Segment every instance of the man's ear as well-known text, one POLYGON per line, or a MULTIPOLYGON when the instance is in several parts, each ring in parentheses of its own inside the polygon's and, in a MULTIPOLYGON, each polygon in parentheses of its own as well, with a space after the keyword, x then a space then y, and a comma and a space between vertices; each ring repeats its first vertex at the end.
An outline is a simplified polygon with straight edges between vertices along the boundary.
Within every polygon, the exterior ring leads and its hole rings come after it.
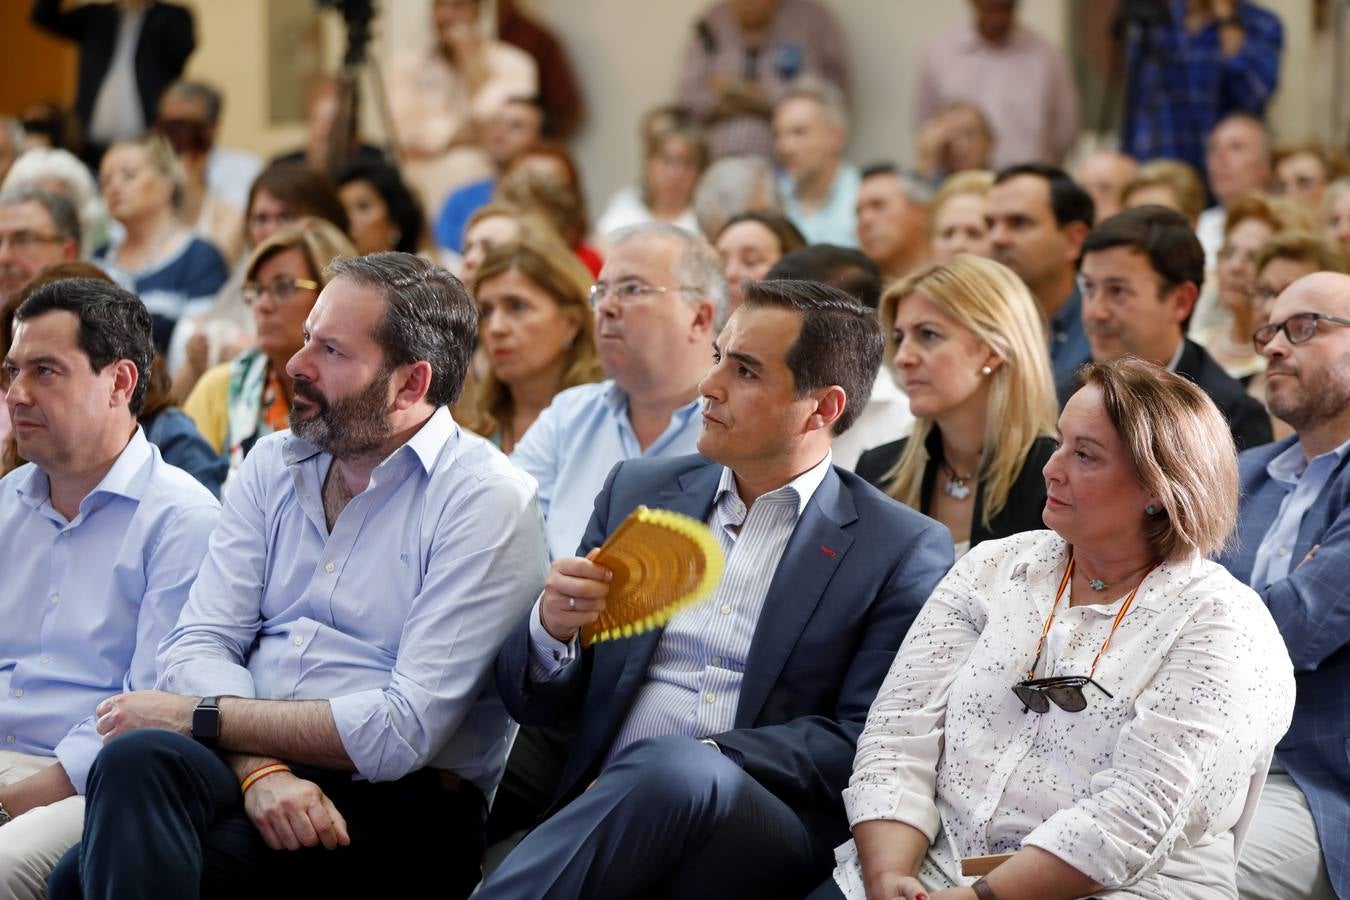
POLYGON ((109 364, 112 368, 113 382, 109 402, 110 407, 129 406, 139 380, 139 376, 136 364, 128 359, 121 359, 109 364))
POLYGON ((806 421, 806 430, 811 431, 823 429, 828 430, 832 429, 835 423, 843 414, 847 406, 848 400, 846 393, 841 386, 832 385, 816 390, 813 394, 816 404, 806 421))
POLYGON ((1195 283, 1187 281, 1172 288, 1162 299, 1163 303, 1171 304, 1171 317, 1174 322, 1182 323, 1192 314, 1198 298, 1198 289, 1195 283))
POLYGON ((393 399, 394 408, 401 411, 411 408, 426 398, 431 386, 433 375, 430 363, 424 360, 420 360, 414 363, 398 367, 395 371, 395 382, 397 389, 393 399))
POLYGON ((1081 257, 1082 247, 1090 230, 1086 223, 1074 221, 1062 227, 1060 232, 1064 235, 1066 242, 1066 254, 1068 262, 1076 262, 1081 257))

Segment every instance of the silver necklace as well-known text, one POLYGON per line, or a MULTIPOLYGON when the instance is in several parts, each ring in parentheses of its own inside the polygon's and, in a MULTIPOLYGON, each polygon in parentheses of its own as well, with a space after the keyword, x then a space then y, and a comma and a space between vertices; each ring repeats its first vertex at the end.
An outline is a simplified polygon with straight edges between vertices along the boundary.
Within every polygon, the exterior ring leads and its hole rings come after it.
MULTIPOLYGON (((1099 578, 1089 578, 1089 587, 1098 592, 1102 592, 1111 587, 1123 583, 1127 581, 1136 574, 1154 564, 1150 563, 1129 572, 1120 578, 1111 582, 1106 582, 1099 578)), ((1084 572, 1085 577, 1088 574, 1084 572)))
POLYGON ((956 472, 943 460, 941 467, 947 476, 942 488, 944 493, 959 501, 967 499, 972 494, 972 488, 966 483, 975 480, 976 474, 961 475, 956 472))

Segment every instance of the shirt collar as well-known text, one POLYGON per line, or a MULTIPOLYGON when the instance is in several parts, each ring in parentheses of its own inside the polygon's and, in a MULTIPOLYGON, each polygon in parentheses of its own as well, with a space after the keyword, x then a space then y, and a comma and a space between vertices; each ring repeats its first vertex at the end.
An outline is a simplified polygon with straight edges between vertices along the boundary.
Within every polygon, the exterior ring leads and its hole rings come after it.
POLYGON ((1068 297, 1051 319, 1052 330, 1053 334, 1065 333, 1071 328, 1074 322, 1081 321, 1082 311, 1081 294, 1076 284, 1068 297))
MULTIPOLYGON (((1185 558, 1160 563, 1141 584, 1133 605, 1159 612, 1167 609, 1173 596, 1198 575, 1204 561, 1198 553, 1185 558)), ((1046 554, 1040 555, 1020 568, 1031 590, 1041 589, 1047 592, 1048 600, 1052 600, 1068 558, 1069 546, 1057 533, 1047 530, 1045 534, 1051 543, 1046 554)), ((1078 608, 1086 608, 1101 614, 1115 615, 1125 595, 1120 596, 1108 604, 1085 604, 1078 608)))
POLYGON ((1169 372, 1176 372, 1186 348, 1186 340, 1183 334, 1178 343, 1177 348, 1166 367, 1169 372))
MULTIPOLYGON (((126 497, 137 501, 141 499, 147 479, 145 469, 153 455, 150 443, 146 438, 143 430, 138 424, 127 444, 102 479, 86 496, 81 505, 89 498, 102 493, 126 497)), ((18 487, 19 494, 29 506, 35 508, 50 500, 50 482, 46 472, 35 464, 28 476, 18 487)))
MULTIPOLYGON (((410 453, 414 454, 426 472, 430 472, 445 447, 458 433, 458 429, 447 407, 441 406, 433 414, 413 436, 376 466, 375 471, 379 471, 392 461, 410 453)), ((323 453, 318 447, 290 432, 286 432, 282 452, 284 462, 289 468, 323 453)))
MULTIPOLYGON (((786 484, 761 496, 761 499, 774 499, 786 497, 795 497, 797 508, 796 512, 798 519, 828 473, 832 464, 832 451, 828 451, 821 461, 786 484)), ((736 487, 733 470, 724 465, 714 499, 714 505, 720 504, 724 496, 728 494, 740 501, 739 493, 736 487)))
POLYGON ((1301 442, 1296 440, 1267 464, 1267 474, 1277 482, 1292 490, 1308 467, 1317 460, 1335 456, 1335 462, 1342 461, 1350 450, 1350 440, 1310 460, 1306 460, 1301 442))

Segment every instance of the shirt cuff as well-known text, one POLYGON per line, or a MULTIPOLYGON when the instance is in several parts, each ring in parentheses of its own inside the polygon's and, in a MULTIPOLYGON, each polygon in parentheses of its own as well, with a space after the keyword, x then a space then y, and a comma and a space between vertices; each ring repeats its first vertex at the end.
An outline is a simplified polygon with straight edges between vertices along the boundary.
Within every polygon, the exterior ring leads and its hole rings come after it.
POLYGON ((542 624, 541 613, 542 593, 530 613, 529 624, 531 651, 531 676, 533 681, 544 681, 548 680, 572 661, 576 656, 579 646, 578 637, 574 635, 571 641, 567 643, 560 642, 549 633, 542 624))
POLYGON ((420 761, 417 749, 407 743, 392 724, 389 718, 384 690, 373 689, 329 699, 331 713, 342 744, 358 774, 369 782, 394 781, 419 767, 420 761))
POLYGON ((103 744, 102 736, 97 733, 94 717, 91 716, 78 724, 59 741, 54 749, 54 755, 65 771, 68 778, 79 796, 85 794, 89 771, 103 744))
POLYGON ((256 692, 252 677, 246 668, 235 663, 206 657, 169 663, 156 685, 157 689, 187 696, 229 696, 250 699, 255 698, 256 692))

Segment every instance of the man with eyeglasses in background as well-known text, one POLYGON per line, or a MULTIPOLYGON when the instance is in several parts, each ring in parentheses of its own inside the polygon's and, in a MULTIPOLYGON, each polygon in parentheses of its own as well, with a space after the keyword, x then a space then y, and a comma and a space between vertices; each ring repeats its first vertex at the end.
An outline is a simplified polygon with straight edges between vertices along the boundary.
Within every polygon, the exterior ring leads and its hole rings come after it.
POLYGON ((1254 345, 1267 361, 1267 400, 1271 412, 1294 428, 1296 433, 1276 443, 1246 451, 1240 455, 1241 504, 1238 533, 1220 562, 1262 596, 1283 636, 1295 668, 1297 694, 1292 725, 1279 746, 1239 862, 1238 881, 1240 898, 1273 897, 1327 898, 1350 895, 1350 697, 1344 689, 1350 674, 1350 609, 1344 584, 1350 571, 1350 327, 1350 275, 1320 271, 1298 279, 1278 296, 1269 311, 1269 322, 1254 332, 1254 345))
MULTIPOLYGON (((1204 250, 1182 214, 1160 206, 1146 205, 1127 210, 1106 220, 1087 235, 1082 247, 1079 287, 1082 299, 1082 318, 1093 361, 1100 362, 1131 354, 1184 376, 1206 391, 1226 418, 1239 450, 1271 442, 1272 427, 1263 407, 1198 344, 1186 338, 1186 330, 1204 279, 1204 250)), ((1056 388, 1063 404, 1075 390, 1075 376, 1061 377, 1056 388)))
MULTIPOLYGON (((7 304, 32 278, 48 267, 78 258, 80 246, 80 227, 77 211, 69 199, 29 185, 0 193, 0 306, 7 304)), ((13 311, 6 308, 3 313, 8 316, 13 311)))
MULTIPOLYGON (((527 431, 510 458, 537 480, 551 559, 574 556, 593 512, 595 499, 618 463, 633 458, 674 457, 694 453, 701 425, 698 385, 712 364, 713 341, 728 314, 728 287, 716 251, 705 241, 673 225, 657 223, 622 228, 611 235, 611 250, 591 292, 597 350, 608 380, 579 386, 560 392, 527 431)), ((531 826, 552 798, 571 739, 571 728, 565 724, 551 728, 523 728, 515 743, 489 819, 489 843, 506 838, 531 826)))

